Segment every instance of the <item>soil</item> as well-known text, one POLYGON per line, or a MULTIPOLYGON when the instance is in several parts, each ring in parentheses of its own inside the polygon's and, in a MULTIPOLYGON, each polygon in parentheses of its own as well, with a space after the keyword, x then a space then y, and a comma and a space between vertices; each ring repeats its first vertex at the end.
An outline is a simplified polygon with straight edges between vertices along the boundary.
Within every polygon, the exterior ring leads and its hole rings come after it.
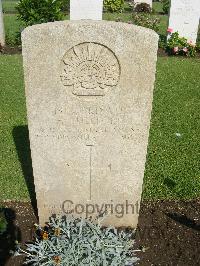
POLYGON ((165 50, 161 48, 158 48, 158 50, 157 55, 161 57, 165 57, 169 55, 165 52, 165 50))
MULTIPOLYGON (((141 206, 138 228, 136 232, 136 238, 135 249, 142 250, 137 252, 137 254, 140 258, 138 265, 143 266, 166 266, 170 265, 175 266, 196 266, 200 265, 200 198, 199 200, 187 201, 175 201, 143 202, 141 206)), ((8 233, 7 233, 0 237, 0 266, 21 266, 25 258, 20 256, 14 257, 10 254, 9 250, 14 250, 15 242, 15 238, 24 245, 27 242, 32 240, 34 223, 37 223, 37 217, 31 204, 32 203, 12 202, 3 203, 6 209, 6 217, 8 221, 8 233)))
POLYGON ((0 54, 7 54, 11 55, 16 54, 21 54, 22 50, 21 46, 7 46, 1 47, 0 45, 0 54))
POLYGON ((153 265, 154 266, 166 266, 170 265, 177 266, 196 266, 200 265, 200 199, 196 200, 184 202, 185 201, 170 201, 148 202, 142 203, 139 219, 139 224, 136 237, 136 246, 142 246, 147 251, 139 253, 141 260, 139 264, 141 266, 153 265))

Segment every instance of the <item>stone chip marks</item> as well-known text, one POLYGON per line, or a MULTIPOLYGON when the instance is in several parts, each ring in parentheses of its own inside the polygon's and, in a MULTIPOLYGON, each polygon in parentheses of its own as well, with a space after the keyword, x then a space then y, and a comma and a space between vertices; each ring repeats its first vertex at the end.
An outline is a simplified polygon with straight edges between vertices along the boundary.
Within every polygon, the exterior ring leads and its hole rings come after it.
POLYGON ((93 218, 98 214, 97 206, 107 206, 107 214, 103 221, 104 225, 125 226, 136 227, 138 219, 138 212, 135 207, 140 205, 148 139, 157 53, 158 35, 151 30, 123 23, 99 21, 64 21, 37 25, 26 28, 22 34, 23 58, 25 77, 25 85, 29 131, 32 160, 40 223, 44 223, 52 213, 64 214, 63 202, 69 202, 69 210, 76 215, 86 217, 86 210, 80 210, 81 206, 90 206, 90 213, 93 218))

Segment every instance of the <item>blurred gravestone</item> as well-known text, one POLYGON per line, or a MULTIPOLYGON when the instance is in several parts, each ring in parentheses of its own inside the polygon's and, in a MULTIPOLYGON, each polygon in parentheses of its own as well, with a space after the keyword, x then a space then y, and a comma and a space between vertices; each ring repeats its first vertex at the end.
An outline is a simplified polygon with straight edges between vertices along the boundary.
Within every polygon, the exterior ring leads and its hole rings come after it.
POLYGON ((179 32, 180 37, 185 37, 190 41, 195 44, 196 42, 198 30, 200 15, 200 0, 171 0, 170 16, 169 21, 169 28, 170 28, 172 32, 179 32))
POLYGON ((70 20, 93 19, 91 20, 102 20, 103 2, 103 0, 70 0, 70 20))
POLYGON ((5 39, 4 26, 3 17, 2 4, 1 0, 0 1, 0 45, 3 46, 5 45, 5 39))
POLYGON ((52 213, 63 214, 69 211, 76 215, 85 217, 92 216, 93 218, 102 213, 106 214, 103 221, 103 225, 128 226, 135 227, 137 226, 148 140, 157 54, 158 35, 152 30, 123 23, 99 21, 83 21, 69 21, 41 24, 26 28, 22 35, 23 53, 28 120, 33 168, 40 223, 44 223, 52 213))

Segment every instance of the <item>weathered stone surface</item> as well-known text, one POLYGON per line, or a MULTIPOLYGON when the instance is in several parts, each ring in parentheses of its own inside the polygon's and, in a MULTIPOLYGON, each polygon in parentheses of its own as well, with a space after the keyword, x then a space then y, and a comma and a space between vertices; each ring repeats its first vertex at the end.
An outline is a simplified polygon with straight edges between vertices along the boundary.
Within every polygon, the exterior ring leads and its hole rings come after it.
POLYGON ((28 119, 33 167, 40 222, 45 223, 51 213, 63 213, 62 207, 65 200, 64 210, 73 210, 85 217, 86 212, 80 214, 85 206, 87 213, 94 211, 93 217, 104 209, 106 203, 109 214, 104 218, 104 225, 112 224, 116 226, 137 226, 138 211, 141 195, 148 139, 157 53, 158 35, 151 30, 123 23, 90 21, 65 21, 32 26, 26 28, 22 35, 23 53, 28 119))
POLYGON ((86 0, 82 1, 78 0, 70 0, 70 20, 79 20, 83 19, 102 20, 103 4, 103 0, 86 0))
POLYGON ((4 28, 3 15, 2 8, 2 4, 1 0, 0 1, 0 45, 3 46, 5 45, 5 37, 4 28))
POLYGON ((185 37, 190 41, 195 44, 196 42, 199 23, 200 15, 200 1, 198 0, 171 0, 170 16, 169 21, 169 28, 171 28, 174 32, 178 31, 180 36, 185 37))

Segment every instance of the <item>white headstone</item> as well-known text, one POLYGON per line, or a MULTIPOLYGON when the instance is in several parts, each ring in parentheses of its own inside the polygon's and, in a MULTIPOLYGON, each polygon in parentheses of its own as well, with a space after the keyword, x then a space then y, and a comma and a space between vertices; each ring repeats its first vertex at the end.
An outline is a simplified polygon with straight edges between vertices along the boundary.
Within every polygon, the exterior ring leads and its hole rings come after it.
POLYGON ((87 217, 97 215, 107 210, 107 215, 104 221, 104 225, 127 226, 136 227, 141 196, 148 140, 157 54, 158 36, 154 31, 144 28, 124 23, 101 21, 82 21, 78 20, 41 24, 26 28, 22 36, 28 118, 33 168, 40 222, 44 224, 52 213, 58 213, 65 214, 66 210, 72 211, 74 215, 87 217))
POLYGON ((102 20, 103 4, 103 0, 70 0, 70 20, 79 20, 83 19, 88 20, 102 20))
POLYGON ((152 0, 137 0, 134 2, 137 6, 137 4, 146 3, 150 5, 151 8, 152 6, 152 0))
POLYGON ((200 15, 200 0, 171 0, 170 16, 169 21, 169 27, 172 31, 173 32, 179 32, 179 36, 187 38, 189 42, 190 41, 195 44, 196 42, 199 23, 200 15))
POLYGON ((3 46, 5 45, 5 37, 4 28, 3 15, 2 8, 2 4, 1 0, 0 1, 0 45, 3 46))

